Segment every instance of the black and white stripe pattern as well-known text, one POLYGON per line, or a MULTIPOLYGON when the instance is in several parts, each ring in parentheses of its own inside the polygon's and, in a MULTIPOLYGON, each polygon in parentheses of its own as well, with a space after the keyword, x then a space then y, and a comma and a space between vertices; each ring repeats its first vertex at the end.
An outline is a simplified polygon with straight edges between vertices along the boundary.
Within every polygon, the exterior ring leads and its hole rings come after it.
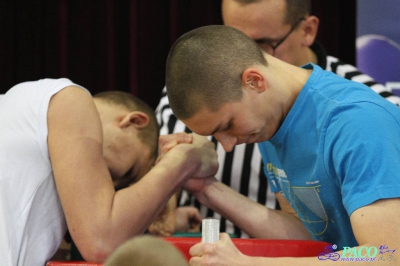
MULTIPOLYGON (((240 193, 261 204, 274 209, 279 208, 274 195, 269 189, 269 185, 263 171, 261 156, 257 144, 243 144, 236 146, 232 152, 226 153, 220 144, 214 139, 212 140, 216 145, 220 166, 216 178, 240 193)), ((368 85, 383 97, 395 104, 400 105, 400 98, 394 95, 384 86, 375 82, 371 77, 360 72, 354 66, 347 64, 332 56, 327 56, 324 49, 319 43, 315 43, 312 48, 317 55, 319 65, 323 68, 345 78, 368 85)), ((170 108, 166 92, 166 88, 163 88, 162 97, 156 111, 156 116, 160 126, 160 135, 163 135, 178 132, 191 132, 188 128, 174 116, 170 108)), ((238 235, 238 237, 247 238, 248 235, 235 226, 229 221, 203 206, 184 190, 180 199, 180 205, 188 205, 198 207, 203 218, 208 217, 221 218, 221 232, 225 232, 238 235)))

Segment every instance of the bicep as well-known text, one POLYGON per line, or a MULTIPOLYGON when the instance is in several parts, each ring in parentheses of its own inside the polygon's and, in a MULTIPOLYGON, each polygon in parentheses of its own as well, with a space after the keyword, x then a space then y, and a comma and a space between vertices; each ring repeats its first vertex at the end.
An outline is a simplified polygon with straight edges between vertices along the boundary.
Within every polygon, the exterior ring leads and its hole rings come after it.
MULTIPOLYGON (((398 137, 400 134, 400 127, 394 115, 393 115, 381 107, 368 103, 361 103, 351 107, 351 116, 338 115, 333 117, 326 134, 326 140, 324 148, 324 158, 325 167, 332 178, 341 189, 342 199, 344 206, 349 214, 362 206, 366 206, 382 198, 394 198, 399 196, 400 148, 398 137)), ((391 106, 393 110, 397 110, 397 107, 391 106)))
POLYGON ((396 249, 400 248, 400 231, 399 227, 400 223, 400 198, 389 199, 379 200, 373 203, 355 210, 350 216, 351 223, 354 234, 359 245, 372 245, 379 246, 385 244, 391 249, 396 249))
POLYGON ((108 201, 113 195, 113 188, 111 178, 103 158, 102 151, 102 129, 100 119, 92 99, 86 92, 79 88, 71 86, 54 95, 49 104, 48 117, 48 147, 56 185, 71 233, 75 230, 85 230, 85 222, 95 218, 91 215, 101 215, 100 206, 109 206, 102 201, 108 201))

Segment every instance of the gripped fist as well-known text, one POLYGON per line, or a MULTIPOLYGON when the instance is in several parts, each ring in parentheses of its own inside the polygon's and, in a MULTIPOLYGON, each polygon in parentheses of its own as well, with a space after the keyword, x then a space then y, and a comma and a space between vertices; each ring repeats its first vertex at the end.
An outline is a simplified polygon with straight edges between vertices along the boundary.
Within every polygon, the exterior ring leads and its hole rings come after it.
POLYGON ((192 178, 204 178, 208 177, 213 176, 217 173, 219 164, 218 161, 217 154, 215 150, 215 144, 207 139, 206 137, 195 134, 193 134, 193 140, 192 145, 193 149, 192 153, 194 153, 196 159, 192 162, 198 164, 198 170, 193 174, 192 178))
POLYGON ((178 133, 180 134, 175 134, 164 136, 160 140, 160 154, 157 163, 164 161, 173 164, 184 164, 184 169, 190 172, 190 178, 203 178, 215 175, 218 169, 218 165, 217 154, 215 150, 215 145, 205 137, 194 134, 178 133))
POLYGON ((175 134, 163 135, 159 137, 158 152, 159 154, 155 164, 157 164, 167 152, 179 144, 185 143, 188 144, 192 143, 194 137, 190 134, 184 133, 173 133, 175 134))

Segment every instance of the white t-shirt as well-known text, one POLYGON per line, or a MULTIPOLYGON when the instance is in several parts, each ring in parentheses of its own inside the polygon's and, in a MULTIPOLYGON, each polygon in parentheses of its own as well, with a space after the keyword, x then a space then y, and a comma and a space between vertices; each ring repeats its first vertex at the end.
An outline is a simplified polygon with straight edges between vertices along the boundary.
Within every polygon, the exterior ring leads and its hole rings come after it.
POLYGON ((54 181, 47 143, 48 130, 47 125, 47 114, 49 102, 52 96, 67 86, 75 85, 69 79, 47 79, 19 84, 13 87, 5 94, 0 97, 0 265, 5 266, 42 266, 53 256, 60 244, 66 231, 66 222, 54 181))

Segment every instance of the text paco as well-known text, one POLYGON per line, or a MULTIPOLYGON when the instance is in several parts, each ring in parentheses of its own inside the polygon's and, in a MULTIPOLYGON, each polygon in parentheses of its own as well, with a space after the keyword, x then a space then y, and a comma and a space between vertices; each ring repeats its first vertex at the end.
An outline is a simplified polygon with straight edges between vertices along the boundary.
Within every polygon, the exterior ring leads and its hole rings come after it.
POLYGON ((375 258, 375 257, 378 253, 378 248, 374 246, 367 247, 361 246, 359 247, 344 247, 342 253, 342 258, 375 258))

